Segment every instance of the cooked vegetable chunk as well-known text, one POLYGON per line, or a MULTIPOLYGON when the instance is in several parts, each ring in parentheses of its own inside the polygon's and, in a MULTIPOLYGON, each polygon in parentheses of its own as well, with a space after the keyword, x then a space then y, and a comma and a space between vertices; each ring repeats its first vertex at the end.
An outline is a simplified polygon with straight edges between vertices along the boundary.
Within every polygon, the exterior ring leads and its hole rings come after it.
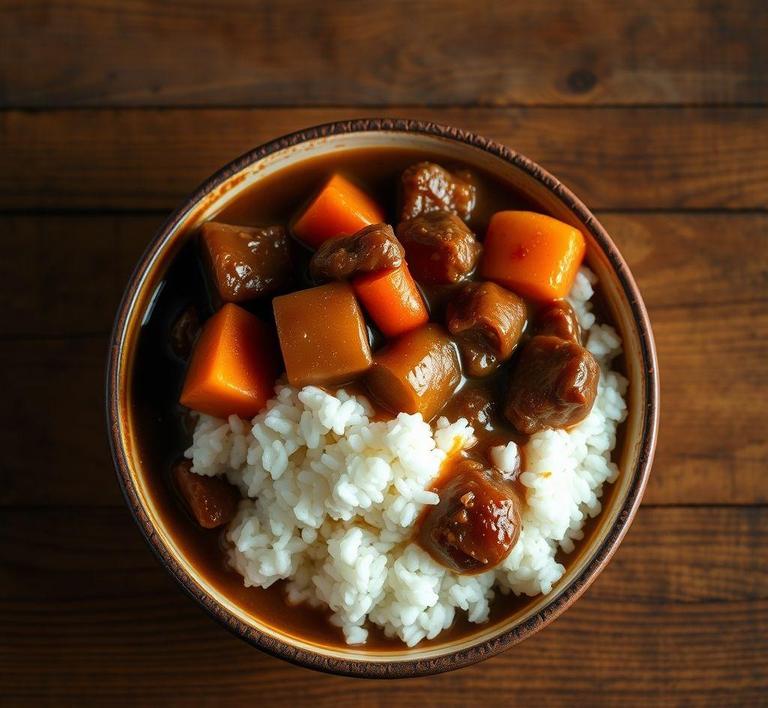
POLYGON ((536 317, 534 330, 535 334, 554 336, 581 344, 581 328, 576 313, 568 302, 564 300, 558 300, 540 311, 536 317))
POLYGON ((312 257, 309 264, 310 275, 315 281, 336 280, 346 280, 354 275, 372 273, 397 267, 402 264, 404 253, 402 246, 396 238, 391 226, 381 223, 365 227, 353 235, 331 239, 322 244, 312 257))
POLYGON ((285 230, 278 225, 263 228, 238 226, 215 222, 206 222, 201 229, 201 239, 205 260, 208 265, 212 280, 222 302, 241 302, 275 292, 286 285, 290 279, 291 269, 288 240, 285 230))
POLYGON ((523 349, 517 362, 511 378, 504 412, 509 421, 520 431, 529 435, 548 428, 564 428, 576 424, 585 418, 591 410, 596 396, 600 371, 598 363, 588 350, 576 343, 551 336, 536 336, 529 341, 523 349))
POLYGON ((447 327, 456 338, 460 349, 465 370, 471 376, 485 376, 493 372, 504 361, 510 358, 525 328, 527 313, 525 302, 515 294, 491 282, 475 282, 464 284, 447 306, 447 327))
POLYGON ((442 328, 434 324, 430 324, 405 334, 375 353, 373 366, 366 376, 366 384, 373 397, 392 412, 420 413, 427 422, 438 413, 458 386, 461 376, 459 360, 454 346, 442 328))
POLYGON ((192 354, 180 399, 181 405, 213 416, 224 417, 234 414, 247 418, 255 416, 271 396, 279 370, 279 360, 274 336, 258 318, 235 304, 227 303, 219 311, 206 321, 192 354))
POLYGON ((343 283, 331 283, 325 285, 296 292, 274 298, 273 305, 279 340, 290 384, 294 386, 338 384, 350 381, 368 369, 372 362, 367 329, 361 312, 350 285, 343 283))
POLYGON ((435 489, 440 499, 437 505, 428 507, 420 521, 417 537, 418 544, 438 562, 456 572, 464 574, 479 573, 495 567, 507 557, 519 538, 521 527, 521 519, 518 507, 519 503, 511 487, 498 478, 479 461, 471 458, 457 458, 441 476, 435 489))
POLYGON ((343 235, 350 235, 371 224, 384 222, 384 215, 379 206, 364 192, 339 174, 334 174, 328 181, 293 226, 294 233, 310 247, 317 248, 328 239, 343 235))
POLYGON ((405 220, 432 211, 444 211, 454 213, 466 221, 470 218, 476 199, 476 189, 469 174, 465 172, 452 173, 435 163, 423 162, 413 165, 404 171, 402 178, 402 200, 401 219, 405 220))
POLYGON ((379 329, 388 337, 394 337, 421 326, 428 321, 429 316, 422 297, 405 263, 399 267, 385 271, 359 276, 353 280, 352 285, 360 301, 379 329))
POLYGON ((424 283, 435 284, 446 284, 455 283, 465 278, 474 270, 482 250, 481 246, 465 223, 457 215, 441 211, 433 211, 402 222, 398 225, 397 234, 406 252, 406 260, 416 280, 424 283))
POLYGON ((522 211, 501 211, 492 216, 484 242, 484 254, 480 268, 481 276, 499 283, 525 296, 542 300, 554 300, 564 298, 570 290, 584 255, 586 246, 584 238, 578 229, 546 215, 522 211))
POLYGON ((228 523, 234 518, 237 508, 239 497, 238 490, 222 478, 216 477, 201 476, 191 471, 192 464, 190 460, 183 460, 174 465, 172 472, 175 485, 185 502, 187 507, 199 525, 208 529, 213 529, 228 523))

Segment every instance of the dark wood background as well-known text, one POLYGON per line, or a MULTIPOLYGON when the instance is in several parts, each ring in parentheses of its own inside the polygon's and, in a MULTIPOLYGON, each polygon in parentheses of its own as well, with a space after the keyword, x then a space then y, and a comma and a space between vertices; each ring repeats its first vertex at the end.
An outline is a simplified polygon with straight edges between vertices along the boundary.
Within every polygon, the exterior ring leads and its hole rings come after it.
POLYGON ((754 705, 768 702, 768 355, 768 6, 764 0, 425 1, 283 1, 0 0, 0 609, 0 702, 7 704, 228 704, 343 706, 518 704, 754 705), (635 272, 655 325, 662 381, 661 434, 654 468, 642 509, 616 558, 582 599, 550 628, 501 656, 452 674, 416 680, 369 682, 315 674, 263 655, 226 633, 181 593, 152 557, 121 501, 106 444, 103 381, 107 336, 119 297, 133 264, 168 211, 214 169, 252 146, 291 130, 334 119, 378 115, 426 118, 481 132, 523 152, 561 177, 599 214, 635 272))

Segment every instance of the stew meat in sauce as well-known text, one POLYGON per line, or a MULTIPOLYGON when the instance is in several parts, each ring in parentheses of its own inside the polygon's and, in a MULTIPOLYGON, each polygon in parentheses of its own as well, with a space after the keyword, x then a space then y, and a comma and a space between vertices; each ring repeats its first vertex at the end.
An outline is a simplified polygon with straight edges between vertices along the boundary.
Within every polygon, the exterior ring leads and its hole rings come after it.
MULTIPOLYGON (((491 447, 512 441, 521 444, 535 431, 572 426, 587 416, 595 400, 600 367, 582 344, 578 319, 562 295, 568 292, 584 255, 581 232, 552 218, 526 211, 497 211, 486 229, 472 220, 476 205, 484 200, 483 185, 475 175, 422 160, 403 170, 399 187, 399 223, 386 223, 386 199, 355 184, 355 174, 332 174, 290 222, 247 226, 215 220, 202 225, 198 247, 211 289, 211 302, 221 308, 203 324, 196 345, 191 345, 200 328, 195 308, 186 308, 171 332, 170 347, 177 357, 190 358, 180 402, 186 406, 211 415, 253 417, 263 407, 282 371, 292 386, 352 386, 370 396, 387 414, 419 413, 428 421, 439 415, 468 418, 479 440, 471 450, 449 456, 434 487, 440 503, 426 508, 414 529, 414 539, 436 560, 457 573, 478 573, 495 566, 508 555, 519 537, 522 499, 515 472, 504 476, 492 465, 491 447)), ((238 493, 223 480, 196 476, 185 461, 173 467, 174 486, 197 523, 208 529, 227 524, 235 512, 238 493)))
POLYGON ((420 545, 436 560, 457 573, 469 573, 482 572, 502 562, 517 541, 521 530, 520 504, 512 485, 506 484, 499 473, 480 460, 468 457, 459 459, 447 466, 434 488, 439 493, 439 504, 426 508, 420 523, 417 538, 420 545))

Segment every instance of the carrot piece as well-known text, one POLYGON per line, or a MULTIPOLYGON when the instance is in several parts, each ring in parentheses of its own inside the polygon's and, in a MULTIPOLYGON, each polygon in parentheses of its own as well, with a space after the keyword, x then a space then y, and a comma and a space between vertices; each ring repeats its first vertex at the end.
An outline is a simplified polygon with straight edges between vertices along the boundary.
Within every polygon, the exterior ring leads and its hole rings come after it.
POLYGON ((427 323, 429 316, 421 295, 405 263, 398 267, 355 277, 352 282, 356 295, 378 327, 387 337, 394 337, 427 323))
POLYGON ((553 300, 565 297, 570 290, 585 253, 585 239, 579 230, 563 222, 539 213, 520 211, 501 211, 492 216, 484 242, 484 253, 480 270, 483 277, 501 284, 522 295, 541 300, 553 300))
POLYGON ((218 417, 226 417, 233 414, 246 418, 253 417, 262 409, 272 394, 274 383, 279 372, 279 360, 274 337, 259 319, 235 304, 227 303, 206 322, 191 357, 180 399, 181 404, 194 410, 218 417))
POLYGON ((310 247, 316 248, 329 239, 343 234, 352 235, 367 225, 384 222, 384 215, 381 209, 366 193, 339 174, 334 174, 294 224, 293 232, 310 247))

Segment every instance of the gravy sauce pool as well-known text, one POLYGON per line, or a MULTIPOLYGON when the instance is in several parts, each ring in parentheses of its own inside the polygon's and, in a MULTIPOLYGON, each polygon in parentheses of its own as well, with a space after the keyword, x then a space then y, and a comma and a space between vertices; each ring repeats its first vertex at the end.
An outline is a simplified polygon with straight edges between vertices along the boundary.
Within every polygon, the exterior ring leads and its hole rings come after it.
MULTIPOLYGON (((199 256, 196 235, 192 234, 171 264, 139 338, 131 393, 137 431, 146 454, 145 468, 153 471, 145 483, 166 526, 187 559, 217 590, 248 613, 280 631, 320 645, 349 650, 340 629, 328 623, 329 611, 287 604, 281 582, 266 590, 244 587, 242 576, 227 567, 222 530, 207 530, 198 526, 185 510, 170 481, 170 468, 191 442, 192 421, 187 411, 177 404, 187 364, 172 352, 169 340, 172 326, 184 310, 193 304, 204 321, 219 303, 212 302, 199 256)), ((216 220, 241 225, 288 224, 332 171, 341 171, 370 192, 385 209, 388 223, 397 224, 398 185, 402 171, 411 164, 432 158, 429 152, 381 148, 347 151, 309 160, 268 177, 216 215, 216 220)), ((508 185, 472 166, 435 160, 448 169, 468 169, 475 175, 479 196, 469 225, 481 240, 493 212, 505 209, 543 210, 514 192, 508 185)), ((483 428, 476 427, 478 450, 513 439, 522 445, 526 438, 497 420, 483 428)), ((461 612, 451 628, 434 640, 420 642, 419 650, 439 645, 485 630, 489 625, 470 624, 461 612)), ((491 605, 491 625, 524 610, 532 598, 497 595, 491 605)), ((371 625, 368 641, 361 649, 403 651, 403 642, 386 638, 380 629, 371 625)), ((462 381, 463 396, 504 386, 504 372, 486 379, 462 381)), ((583 539, 570 554, 559 553, 557 560, 567 566, 577 561, 598 525, 600 516, 586 523, 583 539)), ((299 267, 295 275, 295 284, 308 283, 306 273, 310 252, 294 242, 299 267)), ((260 303, 244 303, 245 307, 272 324, 271 297, 260 303)), ((446 292, 424 290, 433 317, 443 309, 446 292)), ((598 321, 612 323, 598 286, 593 302, 598 321)), ((624 424, 620 426, 612 459, 619 461, 624 441, 624 424)), ((610 505, 615 485, 604 486, 603 507, 610 505)), ((452 399, 441 413, 455 419, 456 402, 452 399)), ((625 374, 626 368, 623 356, 614 361, 614 368, 625 374)), ((373 332, 373 348, 379 347, 378 334, 373 332)), ((360 386, 347 386, 351 392, 362 393, 360 386)))

